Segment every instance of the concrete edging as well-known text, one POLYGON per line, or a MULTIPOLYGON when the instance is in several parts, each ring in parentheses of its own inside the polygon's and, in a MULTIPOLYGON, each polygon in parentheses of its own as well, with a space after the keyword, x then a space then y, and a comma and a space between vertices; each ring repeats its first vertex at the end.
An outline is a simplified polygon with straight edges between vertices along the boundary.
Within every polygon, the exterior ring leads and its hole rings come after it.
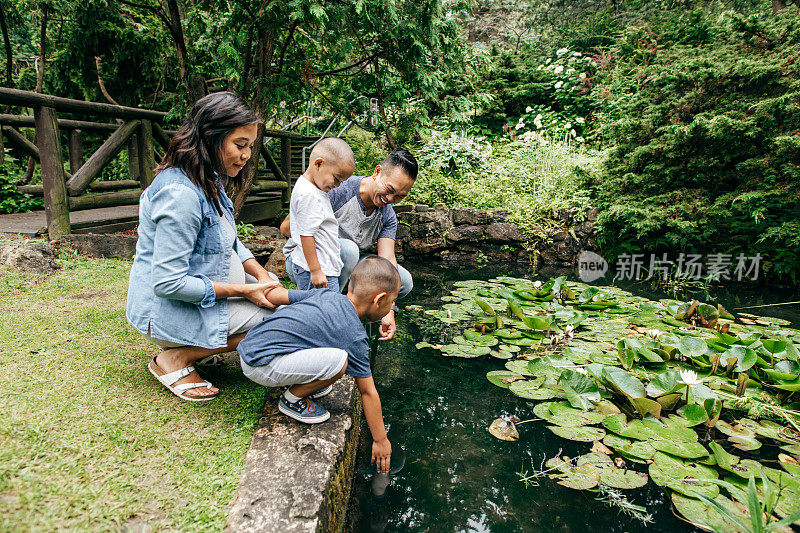
POLYGON ((268 401, 254 434, 245 458, 239 486, 230 511, 228 530, 235 533, 256 532, 339 532, 343 528, 351 489, 360 434, 361 402, 354 380, 348 375, 335 384, 333 393, 319 401, 331 412, 331 418, 324 423, 310 426, 299 423, 279 413, 275 401, 268 401))

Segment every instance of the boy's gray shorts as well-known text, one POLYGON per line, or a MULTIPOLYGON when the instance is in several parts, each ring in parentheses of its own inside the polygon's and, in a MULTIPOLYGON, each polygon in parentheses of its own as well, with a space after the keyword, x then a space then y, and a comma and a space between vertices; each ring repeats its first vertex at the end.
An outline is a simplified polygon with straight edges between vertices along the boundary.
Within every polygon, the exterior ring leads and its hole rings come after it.
POLYGON ((256 383, 269 387, 275 387, 308 383, 314 381, 331 379, 339 373, 347 362, 347 352, 337 348, 310 348, 275 357, 267 365, 253 367, 241 360, 241 365, 244 375, 256 383))

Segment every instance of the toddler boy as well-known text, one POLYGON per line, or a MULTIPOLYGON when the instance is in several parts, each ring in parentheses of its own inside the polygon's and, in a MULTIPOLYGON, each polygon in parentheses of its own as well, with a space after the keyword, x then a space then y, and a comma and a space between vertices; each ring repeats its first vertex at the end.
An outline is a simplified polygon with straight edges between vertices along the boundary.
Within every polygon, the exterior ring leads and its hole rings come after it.
POLYGON ((327 137, 318 142, 312 150, 306 171, 298 178, 291 194, 289 214, 292 240, 297 246, 291 251, 292 275, 299 289, 304 290, 326 287, 338 292, 338 278, 343 265, 340 255, 339 228, 327 193, 353 174, 355 162, 352 150, 344 140, 334 137, 327 137))
POLYGON ((245 376, 259 384, 271 387, 289 386, 277 402, 279 411, 301 422, 310 424, 323 422, 331 416, 326 409, 314 401, 328 394, 333 384, 346 373, 354 377, 362 398, 363 410, 373 438, 372 460, 377 463, 379 472, 389 472, 391 450, 383 420, 380 400, 371 375, 368 338, 361 320, 378 321, 388 313, 400 290, 400 277, 392 262, 377 256, 370 256, 361 260, 352 272, 346 296, 331 290, 287 290, 281 287, 271 288, 265 297, 273 304, 283 306, 250 330, 237 347, 245 376))

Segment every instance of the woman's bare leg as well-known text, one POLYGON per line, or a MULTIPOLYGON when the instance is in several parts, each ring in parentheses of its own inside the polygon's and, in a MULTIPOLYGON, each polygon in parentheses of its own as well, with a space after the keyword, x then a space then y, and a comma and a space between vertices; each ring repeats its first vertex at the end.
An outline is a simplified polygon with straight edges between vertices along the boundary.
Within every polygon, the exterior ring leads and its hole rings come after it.
MULTIPOLYGON (((187 346, 163 350, 156 356, 156 364, 166 373, 176 371, 188 367, 196 361, 205 357, 235 350, 246 334, 242 333, 228 337, 228 344, 224 347, 211 349, 191 346, 187 346)), ((217 393, 220 389, 213 387, 202 387, 188 390, 184 395, 189 396, 204 396, 217 393)), ((195 371, 173 384, 192 383, 200 383, 206 381, 195 371)))

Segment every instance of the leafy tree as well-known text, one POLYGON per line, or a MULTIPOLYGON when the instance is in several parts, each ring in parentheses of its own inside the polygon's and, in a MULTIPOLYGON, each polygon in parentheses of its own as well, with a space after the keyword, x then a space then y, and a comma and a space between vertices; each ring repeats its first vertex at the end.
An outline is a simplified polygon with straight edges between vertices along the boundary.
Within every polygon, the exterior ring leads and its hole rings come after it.
POLYGON ((682 38, 652 36, 657 48, 644 50, 648 61, 639 63, 621 83, 612 84, 604 105, 615 118, 603 132, 603 139, 615 142, 604 172, 594 182, 601 207, 599 240, 611 253, 674 250, 762 253, 772 274, 796 279, 800 272, 800 257, 794 231, 800 218, 800 104, 800 68, 796 62, 796 48, 800 42, 797 8, 788 8, 779 15, 728 16, 720 23, 713 23, 699 45, 681 43, 682 38))

